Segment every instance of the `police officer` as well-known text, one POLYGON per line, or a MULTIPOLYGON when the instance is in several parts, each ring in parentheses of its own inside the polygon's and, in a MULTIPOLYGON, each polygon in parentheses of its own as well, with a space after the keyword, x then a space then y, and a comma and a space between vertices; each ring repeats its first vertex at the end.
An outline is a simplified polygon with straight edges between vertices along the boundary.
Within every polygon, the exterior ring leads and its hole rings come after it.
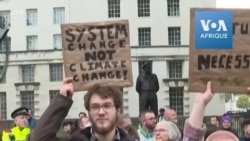
POLYGON ((11 117, 14 119, 15 127, 14 127, 9 130, 7 130, 3 131, 2 136, 2 141, 27 141, 27 139, 30 133, 30 128, 26 127, 28 126, 28 119, 27 121, 28 113, 28 109, 24 107, 19 107, 21 108, 18 108, 12 112, 11 117))

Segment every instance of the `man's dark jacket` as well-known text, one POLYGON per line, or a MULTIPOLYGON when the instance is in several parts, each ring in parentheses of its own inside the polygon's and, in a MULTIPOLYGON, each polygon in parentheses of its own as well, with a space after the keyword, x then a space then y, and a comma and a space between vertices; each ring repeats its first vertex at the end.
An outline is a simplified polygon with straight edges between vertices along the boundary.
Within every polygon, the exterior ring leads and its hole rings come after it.
MULTIPOLYGON (((68 113, 71 106, 72 106, 73 102, 70 98, 59 95, 49 106, 43 114, 37 123, 36 127, 32 133, 31 136, 30 141, 61 141, 61 139, 59 139, 55 136, 60 128, 63 121, 68 113)), ((81 131, 80 130, 73 133, 66 141, 89 141, 91 136, 90 132, 90 128, 87 128, 81 131)), ((132 140, 128 137, 126 133, 119 129, 121 140, 119 141, 134 141, 132 138, 132 140)))

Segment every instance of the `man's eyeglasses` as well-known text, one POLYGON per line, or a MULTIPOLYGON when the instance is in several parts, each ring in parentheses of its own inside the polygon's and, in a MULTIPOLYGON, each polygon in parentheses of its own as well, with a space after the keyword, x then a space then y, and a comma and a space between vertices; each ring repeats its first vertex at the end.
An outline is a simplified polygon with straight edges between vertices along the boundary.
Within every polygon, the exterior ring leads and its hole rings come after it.
POLYGON ((90 107, 90 111, 94 113, 98 113, 99 112, 101 108, 105 111, 103 112, 107 112, 111 110, 114 106, 113 104, 105 104, 101 105, 91 105, 90 107))

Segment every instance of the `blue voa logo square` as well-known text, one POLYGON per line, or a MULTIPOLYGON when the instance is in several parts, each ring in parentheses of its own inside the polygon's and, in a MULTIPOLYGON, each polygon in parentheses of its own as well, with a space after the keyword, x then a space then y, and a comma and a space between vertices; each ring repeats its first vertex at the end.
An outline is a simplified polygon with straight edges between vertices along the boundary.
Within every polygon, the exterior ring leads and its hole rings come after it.
POLYGON ((195 13, 195 48, 198 49, 232 49, 233 47, 233 37, 232 33, 233 29, 233 13, 229 11, 200 11, 195 13))

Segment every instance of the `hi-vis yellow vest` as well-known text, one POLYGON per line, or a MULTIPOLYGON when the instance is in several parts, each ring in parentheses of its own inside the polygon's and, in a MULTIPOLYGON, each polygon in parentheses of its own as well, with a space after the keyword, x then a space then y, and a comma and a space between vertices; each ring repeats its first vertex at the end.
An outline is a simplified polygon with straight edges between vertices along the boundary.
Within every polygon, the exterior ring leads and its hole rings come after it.
POLYGON ((10 131, 5 130, 4 132, 3 130, 2 137, 2 141, 27 141, 28 137, 28 136, 30 133, 30 128, 27 128, 27 127, 22 130, 19 129, 19 127, 12 127, 14 128, 10 129, 10 131))

